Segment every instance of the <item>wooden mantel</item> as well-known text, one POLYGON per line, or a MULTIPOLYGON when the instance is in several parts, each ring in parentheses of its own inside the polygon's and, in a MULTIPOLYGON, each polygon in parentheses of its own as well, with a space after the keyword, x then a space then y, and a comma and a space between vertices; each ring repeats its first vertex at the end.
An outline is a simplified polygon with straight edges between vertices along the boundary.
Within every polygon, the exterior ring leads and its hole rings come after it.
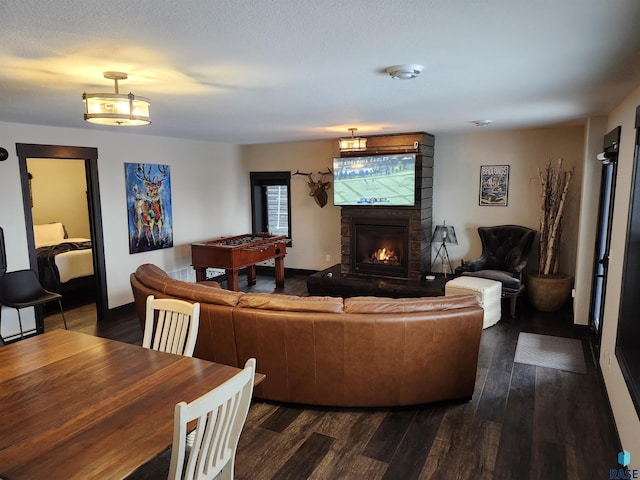
POLYGON ((355 151, 351 152, 341 152, 341 157, 346 157, 376 155, 385 154, 414 153, 433 158, 434 142, 435 139, 433 135, 421 132, 411 133, 392 134, 368 136, 360 136, 367 139, 367 146, 366 150, 355 151))

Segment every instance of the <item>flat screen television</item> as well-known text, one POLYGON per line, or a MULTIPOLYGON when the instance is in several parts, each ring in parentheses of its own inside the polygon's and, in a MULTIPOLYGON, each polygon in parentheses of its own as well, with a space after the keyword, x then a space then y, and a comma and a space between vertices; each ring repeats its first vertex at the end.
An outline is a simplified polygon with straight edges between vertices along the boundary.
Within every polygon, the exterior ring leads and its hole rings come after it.
POLYGON ((415 154, 393 154, 391 155, 383 155, 337 158, 333 158, 334 205, 341 206, 415 206, 415 179, 416 171, 415 162, 416 158, 415 154))

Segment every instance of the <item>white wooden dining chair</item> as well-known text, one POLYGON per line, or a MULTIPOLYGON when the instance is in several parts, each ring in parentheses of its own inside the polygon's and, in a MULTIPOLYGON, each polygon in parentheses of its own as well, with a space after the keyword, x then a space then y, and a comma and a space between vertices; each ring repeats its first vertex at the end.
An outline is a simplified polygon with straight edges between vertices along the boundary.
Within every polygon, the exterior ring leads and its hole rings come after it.
POLYGON ((219 474, 221 480, 233 480, 236 450, 241 432, 247 416, 251 401, 256 363, 254 357, 246 361, 244 369, 226 382, 190 403, 181 402, 176 405, 174 415, 174 433, 171 460, 168 479, 173 480, 183 479, 188 480, 211 480, 219 474), (188 451, 186 437, 188 423, 196 421, 193 444, 188 451))
POLYGON ((146 301, 146 308, 145 325, 142 346, 148 348, 164 352, 187 356, 192 356, 196 343, 199 325, 200 304, 174 299, 159 299, 150 294, 146 301))

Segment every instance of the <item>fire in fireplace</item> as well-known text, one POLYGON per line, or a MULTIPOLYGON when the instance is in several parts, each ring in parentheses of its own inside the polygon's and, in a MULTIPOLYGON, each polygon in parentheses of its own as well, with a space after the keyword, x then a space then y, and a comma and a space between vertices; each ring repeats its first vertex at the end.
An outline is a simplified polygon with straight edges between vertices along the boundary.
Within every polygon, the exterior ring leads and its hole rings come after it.
POLYGON ((366 219, 361 222, 356 220, 353 224, 354 234, 352 238, 352 264, 354 273, 373 274, 407 278, 408 269, 406 255, 408 248, 408 221, 385 221, 366 219))
POLYGON ((399 258, 393 249, 387 249, 386 247, 382 247, 377 249, 373 254, 363 260, 364 263, 372 263, 395 264, 399 264, 399 258))

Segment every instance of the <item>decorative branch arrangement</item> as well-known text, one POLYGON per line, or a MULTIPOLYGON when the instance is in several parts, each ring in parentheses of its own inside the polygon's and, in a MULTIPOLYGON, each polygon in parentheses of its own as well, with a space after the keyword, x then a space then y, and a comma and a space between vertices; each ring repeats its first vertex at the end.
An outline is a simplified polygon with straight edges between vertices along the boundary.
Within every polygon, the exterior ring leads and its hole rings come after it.
POLYGON ((555 162, 550 159, 543 170, 538 169, 539 180, 541 187, 540 239, 539 247, 538 275, 557 275, 559 270, 559 250, 568 189, 574 172, 574 166, 569 170, 563 170, 563 159, 559 158, 555 162))

